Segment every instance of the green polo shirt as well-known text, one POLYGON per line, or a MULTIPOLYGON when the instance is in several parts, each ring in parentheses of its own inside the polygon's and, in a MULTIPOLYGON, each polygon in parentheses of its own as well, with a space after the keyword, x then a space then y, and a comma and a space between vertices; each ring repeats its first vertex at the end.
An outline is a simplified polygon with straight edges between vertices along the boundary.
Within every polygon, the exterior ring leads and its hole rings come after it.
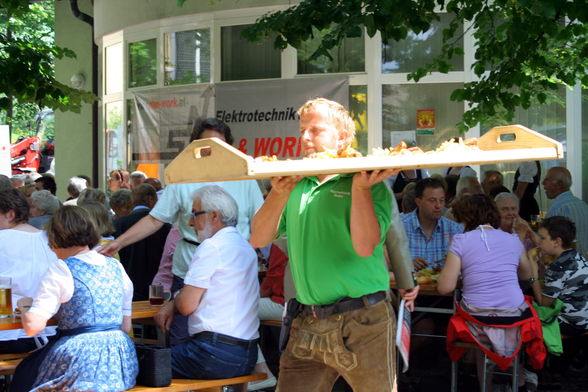
POLYGON ((338 175, 320 185, 316 177, 307 177, 300 181, 292 192, 282 215, 280 223, 280 235, 286 234, 291 268, 298 301, 307 305, 319 305, 330 304, 342 297, 350 297, 355 298, 378 291, 389 289, 389 276, 383 255, 383 244, 386 232, 391 222, 391 194, 383 182, 371 187, 376 216, 380 226, 381 236, 380 242, 371 256, 365 258, 358 256, 353 248, 350 231, 351 191, 353 175, 338 175))

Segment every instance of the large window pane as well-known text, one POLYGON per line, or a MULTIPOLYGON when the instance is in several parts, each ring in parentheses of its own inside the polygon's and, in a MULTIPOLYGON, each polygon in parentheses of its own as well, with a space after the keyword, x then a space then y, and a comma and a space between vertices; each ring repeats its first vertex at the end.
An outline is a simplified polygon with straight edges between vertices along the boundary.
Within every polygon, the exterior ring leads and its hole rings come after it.
POLYGON ((464 87, 462 83, 443 83, 441 84, 421 84, 383 85, 383 147, 392 146, 403 140, 410 144, 415 143, 425 151, 437 148, 443 141, 458 135, 455 125, 459 122, 463 114, 463 103, 451 101, 449 97, 453 90, 464 87), (421 121, 417 126, 417 117, 427 115, 430 120, 425 127, 421 121))
MULTIPOLYGON (((392 40, 383 44, 382 53, 382 73, 405 73, 412 72, 428 63, 435 57, 439 55, 442 44, 443 29, 447 28, 453 16, 449 14, 441 13, 439 21, 434 22, 429 30, 423 33, 417 34, 409 32, 407 38, 398 42, 392 40)), ((454 56, 450 62, 454 71, 463 71, 463 56, 454 56)), ((458 46, 463 49, 463 39, 457 30, 460 37, 457 42, 458 46)))
POLYGON ((105 51, 105 84, 106 94, 121 92, 123 88, 123 56, 122 43, 117 43, 117 44, 107 47, 105 51))
POLYGON ((356 85, 354 86, 349 86, 349 108, 350 114, 354 121, 356 130, 356 135, 353 147, 360 151, 364 155, 368 154, 367 147, 367 129, 368 131, 367 122, 367 86, 363 85, 356 85))
POLYGON ((303 43, 301 47, 298 51, 298 74, 336 73, 345 72, 365 72, 365 61, 364 40, 363 36, 355 38, 345 38, 338 47, 330 50, 331 59, 325 56, 322 56, 314 60, 310 60, 310 57, 318 47, 323 37, 328 31, 319 31, 313 28, 314 38, 303 43))
POLYGON ((123 105, 122 101, 105 104, 106 119, 105 140, 106 154, 105 165, 107 173, 115 169, 119 169, 124 167, 125 157, 124 150, 126 145, 126 141, 124 138, 124 128, 122 123, 123 105))
POLYGON ((222 57, 221 61, 222 69, 222 81, 255 79, 278 78, 281 76, 281 55, 279 51, 273 47, 273 38, 270 37, 261 42, 256 43, 252 43, 242 38, 241 33, 248 25, 241 25, 237 26, 229 26, 221 28, 221 37, 222 57))
POLYGON ((138 87, 152 85, 156 84, 157 80, 157 60, 156 39, 145 40, 137 42, 129 43, 128 48, 128 67, 129 71, 128 80, 128 88, 138 87))
POLYGON ((169 33, 165 34, 164 47, 165 59, 165 85, 171 85, 197 83, 205 83, 210 81, 210 29, 198 29, 193 30, 169 33))

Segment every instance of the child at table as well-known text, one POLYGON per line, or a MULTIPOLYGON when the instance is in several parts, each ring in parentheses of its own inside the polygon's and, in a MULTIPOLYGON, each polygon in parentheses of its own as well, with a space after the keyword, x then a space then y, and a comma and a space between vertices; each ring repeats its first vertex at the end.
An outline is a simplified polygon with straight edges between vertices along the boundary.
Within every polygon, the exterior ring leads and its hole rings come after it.
MULTIPOLYGON (((559 319, 562 335, 575 336, 588 332, 588 286, 586 282, 588 278, 588 262, 584 256, 574 249, 572 245, 576 234, 575 224, 567 218, 562 216, 555 216, 546 219, 541 223, 538 230, 540 250, 549 256, 553 256, 557 258, 546 267, 544 285, 542 291, 538 280, 533 284, 536 300, 540 305, 550 307, 557 297, 565 304, 559 319)), ((537 276, 537 266, 534 262, 535 276, 537 276)))
POLYGON ((116 260, 99 254, 91 249, 98 243, 99 237, 86 210, 76 206, 64 206, 57 211, 48 223, 47 230, 50 246, 60 259, 47 272, 41 282, 38 293, 30 310, 23 315, 23 328, 31 336, 43 329, 50 318, 55 316, 58 321, 59 337, 44 348, 27 357, 17 368, 10 391, 96 391, 103 392, 124 391, 134 386, 138 370, 137 358, 133 343, 125 332, 129 332, 133 286, 120 263, 116 260))
MULTIPOLYGON (((588 332, 588 280, 588 262, 584 256, 573 248, 573 242, 576 236, 576 228, 574 223, 566 217, 560 216, 553 216, 544 220, 540 225, 538 231, 539 240, 538 244, 543 254, 557 258, 546 267, 543 290, 539 281, 534 281, 532 286, 535 297, 538 304, 547 307, 553 306, 556 299, 560 299, 564 304, 563 310, 558 318, 561 334, 571 337, 578 336, 588 332)), ((580 347, 574 339, 563 340, 564 356, 558 360, 554 370, 560 370, 567 369, 569 363, 577 354, 580 347)), ((531 263, 534 270, 534 276, 538 276, 538 263, 531 263)), ((584 344, 584 355, 588 355, 588 345, 584 344)))

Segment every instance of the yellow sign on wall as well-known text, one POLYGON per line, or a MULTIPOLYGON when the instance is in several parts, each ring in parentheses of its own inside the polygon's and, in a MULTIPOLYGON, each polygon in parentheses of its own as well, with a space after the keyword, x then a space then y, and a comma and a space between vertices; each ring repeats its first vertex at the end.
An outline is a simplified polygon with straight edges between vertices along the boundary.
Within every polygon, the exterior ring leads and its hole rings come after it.
POLYGON ((422 110, 417 110, 417 114, 416 123, 417 134, 422 135, 432 135, 435 128, 435 109, 420 109, 422 110))

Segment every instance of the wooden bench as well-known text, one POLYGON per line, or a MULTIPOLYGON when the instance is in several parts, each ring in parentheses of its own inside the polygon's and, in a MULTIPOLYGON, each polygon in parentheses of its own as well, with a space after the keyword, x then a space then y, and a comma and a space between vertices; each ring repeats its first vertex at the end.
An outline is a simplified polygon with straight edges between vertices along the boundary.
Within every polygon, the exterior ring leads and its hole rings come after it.
POLYGON ((31 353, 16 353, 14 354, 0 354, 0 375, 9 375, 13 374, 16 368, 23 358, 27 357, 31 353))
MULTIPOLYGON (((171 384, 166 387, 155 387, 137 386, 127 391, 138 392, 144 391, 153 392, 157 392, 161 391, 172 392, 190 391, 193 390, 205 392, 218 392, 224 386, 243 384, 249 382, 263 380, 267 378, 266 373, 256 373, 250 375, 226 379, 201 380, 189 379, 173 379, 171 384)), ((5 375, 12 375, 18 365, 29 353, 22 353, 20 354, 0 354, 0 376, 5 375)))
POLYGON ((263 380, 267 378, 266 373, 256 373, 250 375, 226 379, 201 380, 189 379, 173 379, 170 385, 166 387, 155 387, 135 386, 134 388, 127 390, 130 392, 178 392, 189 391, 216 392, 220 391, 223 386, 236 385, 243 384, 249 382, 263 380))
POLYGON ((18 365, 22 360, 22 358, 18 359, 16 359, 4 360, 0 361, 0 375, 10 375, 14 374, 15 370, 18 365))

